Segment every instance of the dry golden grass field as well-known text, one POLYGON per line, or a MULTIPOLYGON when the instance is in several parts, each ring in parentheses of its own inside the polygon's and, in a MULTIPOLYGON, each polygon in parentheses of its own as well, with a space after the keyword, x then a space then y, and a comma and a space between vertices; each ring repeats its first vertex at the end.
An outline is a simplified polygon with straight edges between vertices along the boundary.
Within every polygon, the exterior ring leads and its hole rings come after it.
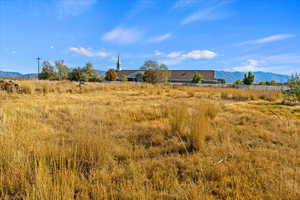
POLYGON ((189 200, 206 199, 263 199, 274 200, 279 199, 300 200, 300 107, 281 105, 282 97, 280 92, 163 85, 157 85, 126 83, 118 84, 88 83, 80 90, 77 83, 37 81, 18 81, 23 89, 23 94, 8 93, 0 90, 0 199, 70 200, 75 199, 141 199, 189 200))

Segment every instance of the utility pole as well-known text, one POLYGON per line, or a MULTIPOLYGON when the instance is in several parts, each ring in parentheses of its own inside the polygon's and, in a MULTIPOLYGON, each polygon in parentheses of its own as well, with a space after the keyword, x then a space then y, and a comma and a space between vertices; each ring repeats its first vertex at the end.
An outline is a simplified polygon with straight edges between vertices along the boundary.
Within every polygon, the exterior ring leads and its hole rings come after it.
POLYGON ((40 68, 40 62, 41 58, 39 57, 36 58, 36 59, 38 63, 38 79, 39 81, 40 68))

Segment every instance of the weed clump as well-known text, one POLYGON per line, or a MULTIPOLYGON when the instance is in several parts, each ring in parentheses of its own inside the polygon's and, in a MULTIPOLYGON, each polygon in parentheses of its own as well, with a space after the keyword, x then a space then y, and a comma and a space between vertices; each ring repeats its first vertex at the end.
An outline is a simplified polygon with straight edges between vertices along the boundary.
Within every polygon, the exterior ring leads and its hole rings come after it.
POLYGON ((22 89, 21 88, 19 84, 11 80, 7 81, 3 80, 0 80, 0 89, 9 93, 20 93, 22 89))
POLYGON ((190 152, 195 151, 199 151, 204 148, 205 137, 208 135, 209 131, 210 122, 217 116, 218 110, 215 105, 211 104, 207 104, 203 103, 198 106, 198 109, 190 111, 187 106, 183 105, 173 108, 169 121, 170 123, 170 130, 171 134, 177 136, 185 145, 186 151, 190 152))

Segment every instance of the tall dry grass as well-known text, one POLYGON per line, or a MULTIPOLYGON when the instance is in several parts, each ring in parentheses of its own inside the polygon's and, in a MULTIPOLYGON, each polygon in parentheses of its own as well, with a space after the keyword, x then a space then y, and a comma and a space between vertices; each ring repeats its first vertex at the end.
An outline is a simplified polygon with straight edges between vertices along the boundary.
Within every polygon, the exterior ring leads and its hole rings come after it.
POLYGON ((167 85, 155 86, 147 84, 86 84, 81 92, 76 83, 64 82, 30 81, 20 81, 21 86, 29 88, 24 94, 15 94, 1 93, 0 112, 0 199, 155 199, 299 199, 300 193, 299 148, 300 118, 299 107, 290 107, 277 104, 281 99, 279 94, 271 92, 264 93, 250 90, 223 89, 171 86, 167 85), (261 98, 261 94, 275 98, 271 99, 261 98), (252 95, 256 98, 236 98, 252 95))

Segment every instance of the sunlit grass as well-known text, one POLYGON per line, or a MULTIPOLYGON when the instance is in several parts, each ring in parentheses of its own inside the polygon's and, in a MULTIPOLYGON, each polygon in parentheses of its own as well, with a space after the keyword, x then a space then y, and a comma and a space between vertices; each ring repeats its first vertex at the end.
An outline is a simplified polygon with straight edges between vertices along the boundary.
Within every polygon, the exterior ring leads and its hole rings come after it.
POLYGON ((278 104, 282 98, 280 92, 231 89, 205 88, 179 86, 126 83, 120 84, 87 83, 80 91, 77 83, 65 82, 31 81, 18 81, 25 91, 21 94, 8 93, 1 91, 0 112, 0 199, 216 199, 299 199, 300 193, 299 144, 300 124, 299 106, 290 107, 278 104))

